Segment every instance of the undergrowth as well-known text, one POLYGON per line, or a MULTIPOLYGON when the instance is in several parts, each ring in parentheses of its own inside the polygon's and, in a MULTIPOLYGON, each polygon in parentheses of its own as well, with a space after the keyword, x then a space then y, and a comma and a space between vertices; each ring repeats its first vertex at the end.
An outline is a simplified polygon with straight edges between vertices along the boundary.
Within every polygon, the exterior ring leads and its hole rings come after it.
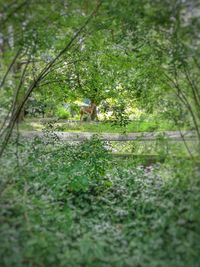
POLYGON ((148 166, 144 166, 131 160, 127 161, 116 161, 110 158, 104 144, 95 137, 91 140, 73 145, 62 145, 55 135, 42 140, 38 139, 28 143, 20 141, 17 149, 12 145, 8 148, 7 153, 1 161, 1 183, 0 234, 1 238, 0 247, 0 266, 4 267, 63 266, 75 267, 79 266, 96 267, 169 267, 199 267, 200 241, 200 217, 199 213, 200 197, 200 190, 199 169, 196 163, 189 161, 169 161, 164 164, 156 164, 148 166))

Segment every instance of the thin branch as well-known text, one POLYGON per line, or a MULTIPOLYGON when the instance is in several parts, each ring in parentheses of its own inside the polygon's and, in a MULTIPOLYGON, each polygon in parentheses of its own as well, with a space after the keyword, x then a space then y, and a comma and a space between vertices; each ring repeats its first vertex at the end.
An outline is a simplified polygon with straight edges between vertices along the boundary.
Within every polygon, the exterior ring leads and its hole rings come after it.
MULTIPOLYGON (((61 66, 57 64, 54 64, 52 68, 47 72, 45 76, 46 76, 50 73, 52 73, 52 72, 57 70, 57 69, 61 68, 61 66)), ((85 60, 86 59, 79 59, 75 60, 67 62, 67 65, 69 65, 73 64, 77 62, 81 62, 85 60)), ((63 59, 58 62, 60 64, 62 64, 65 59, 63 59)))
POLYGON ((190 155, 191 159, 194 159, 193 155, 188 145, 186 140, 185 139, 184 135, 181 130, 180 128, 179 131, 179 132, 182 139, 187 150, 189 155, 190 155))
MULTIPOLYGON (((53 65, 51 69, 54 69, 54 66, 56 70, 58 68, 61 66, 55 67, 60 64, 65 60, 66 60, 66 58, 62 58, 60 61, 56 61, 53 65)), ((87 37, 93 33, 95 31, 91 31, 89 32, 84 32, 84 34, 82 36, 83 40, 86 36, 87 37)), ((74 47, 75 46, 73 50, 72 51, 72 52, 76 52, 79 48, 81 44, 79 43, 75 45, 74 43, 74 47)), ((74 63, 74 61, 72 61, 68 64, 74 63)), ((71 48, 72 50, 72 45, 71 48)), ((77 62, 79 61, 78 59, 77 62)))
POLYGON ((184 93, 181 89, 179 85, 177 80, 177 76, 175 74, 175 81, 169 76, 165 73, 164 72, 165 77, 171 82, 176 90, 176 92, 175 92, 178 98, 181 102, 187 109, 190 113, 192 117, 194 125, 198 135, 198 139, 200 140, 200 132, 197 120, 196 121, 196 117, 190 104, 187 98, 184 93))
POLYGON ((20 54, 22 50, 22 48, 19 48, 13 59, 8 68, 0 84, 0 89, 4 84, 8 75, 16 61, 20 54))
POLYGON ((56 80, 51 80, 43 83, 39 83, 41 84, 37 87, 42 87, 48 85, 48 84, 57 83, 62 83, 60 82, 64 83, 63 82, 75 81, 75 79, 60 79, 56 80))
POLYGON ((28 61, 27 61, 22 73, 19 84, 14 97, 13 106, 12 114, 13 114, 17 104, 19 93, 24 81, 24 80, 27 70, 29 63, 30 63, 31 53, 29 55, 28 61))
POLYGON ((16 110, 12 116, 9 123, 7 127, 7 131, 4 137, 4 139, 1 146, 0 152, 0 156, 2 156, 11 136, 14 126, 23 108, 29 97, 33 91, 39 84, 42 81, 46 74, 51 68, 56 61, 67 51, 71 48, 71 46, 84 29, 88 24, 96 13, 100 7, 102 3, 102 1, 100 0, 91 14, 85 22, 66 45, 50 63, 48 63, 40 73, 36 79, 36 80, 32 82, 27 91, 24 97, 24 98, 18 106, 16 110))
MULTIPOLYGON (((26 65, 27 66, 25 66, 21 76, 20 81, 17 88, 14 96, 13 103, 10 108, 6 116, 2 125, 1 124, 0 135, 1 138, 4 134, 6 130, 5 128, 3 131, 4 125, 5 127, 6 122, 10 115, 11 114, 13 115, 15 110, 18 99, 19 93, 21 88, 23 84, 24 79, 27 69, 27 68, 29 64, 28 60, 26 65)), ((30 53, 29 58, 30 60, 31 55, 30 53)))
POLYGON ((190 76, 188 69, 185 68, 185 65, 183 68, 186 79, 192 91, 193 96, 195 104, 196 104, 198 114, 200 114, 200 97, 197 86, 194 83, 191 79, 190 76))
POLYGON ((175 74, 175 78, 177 86, 178 87, 176 87, 180 96, 181 96, 185 103, 185 105, 188 109, 188 110, 190 113, 192 117, 193 121, 194 124, 198 135, 198 137, 200 142, 200 131, 198 123, 196 117, 195 112, 194 112, 192 107, 187 97, 181 89, 178 82, 178 75, 175 65, 174 67, 175 74))

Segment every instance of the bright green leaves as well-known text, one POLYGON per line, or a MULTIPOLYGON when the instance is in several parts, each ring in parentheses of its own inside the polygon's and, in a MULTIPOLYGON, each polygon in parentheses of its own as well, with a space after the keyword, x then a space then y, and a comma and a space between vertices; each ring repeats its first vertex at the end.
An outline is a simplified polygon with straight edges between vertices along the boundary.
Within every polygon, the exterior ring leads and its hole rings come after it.
MULTIPOLYGON (((46 195, 52 194, 59 199, 66 199, 68 192, 77 192, 84 191, 82 192, 93 190, 94 187, 99 188, 104 185, 106 172, 109 167, 110 161, 109 151, 104 147, 104 143, 98 139, 95 135, 91 140, 86 140, 77 144, 68 145, 64 148, 59 147, 49 154, 47 149, 46 153, 41 143, 31 145, 36 148, 31 152, 30 150, 29 159, 31 160, 28 164, 27 169, 31 168, 34 164, 34 171, 29 176, 37 183, 42 181, 43 185, 49 187, 49 191, 46 195)), ((49 136, 45 142, 54 142, 52 138, 55 138, 49 136)), ((42 187, 40 187, 38 193, 42 195, 44 192, 42 187)), ((38 188, 32 188, 33 192, 38 188)))
POLYGON ((97 137, 93 137, 93 139, 84 142, 78 145, 75 150, 71 154, 72 159, 74 159, 71 165, 69 172, 69 178, 70 182, 69 185, 70 191, 87 191, 98 185, 101 187, 104 183, 104 179, 106 172, 107 167, 108 169, 109 163, 109 155, 107 150, 103 146, 103 142, 99 141, 97 137))

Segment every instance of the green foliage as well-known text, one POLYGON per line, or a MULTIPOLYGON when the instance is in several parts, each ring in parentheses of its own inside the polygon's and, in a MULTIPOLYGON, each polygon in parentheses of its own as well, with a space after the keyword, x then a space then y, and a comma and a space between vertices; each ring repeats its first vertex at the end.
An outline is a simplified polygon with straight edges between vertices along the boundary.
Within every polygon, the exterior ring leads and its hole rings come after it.
POLYGON ((113 124, 116 125, 116 124, 122 127, 123 127, 127 128, 126 127, 129 123, 130 122, 129 117, 125 112, 126 104, 123 102, 121 102, 121 103, 113 108, 113 115, 114 119, 113 124))
POLYGON ((64 147, 59 145, 57 136, 52 133, 52 129, 45 131, 46 139, 43 141, 39 140, 33 141, 30 147, 29 161, 27 167, 27 168, 35 166, 35 170, 30 177, 36 181, 44 178, 44 183, 48 181, 49 186, 53 186, 55 190, 55 194, 59 197, 65 196, 70 191, 75 192, 92 190, 93 186, 99 183, 99 186, 103 185, 105 173, 109 165, 109 156, 108 152, 104 147, 104 143, 95 136, 90 140, 86 140, 76 144, 68 144, 64 147), (52 147, 49 152, 48 147, 44 151, 44 142, 51 145, 55 144, 55 150, 51 151, 52 147), (60 172, 55 184, 55 177, 58 168, 60 172), (43 173, 43 166, 46 166, 47 170, 43 173))
MULTIPOLYGON (((199 207, 200 203, 199 158, 193 160, 170 160, 165 156, 170 154, 168 142, 162 134, 156 141, 153 151, 149 142, 127 144, 123 147, 124 151, 151 153, 156 150, 161 158, 166 158, 165 164, 142 166, 142 161, 124 160, 120 159, 111 161, 107 145, 96 137, 91 140, 75 144, 63 144, 52 131, 56 129, 101 132, 129 132, 180 129, 195 129, 200 136, 200 101, 199 86, 200 82, 199 9, 198 1, 162 0, 126 0, 102 1, 102 7, 68 50, 59 57, 60 53, 77 30, 82 26, 97 1, 81 0, 44 1, 0 0, 0 48, 1 60, 0 79, 2 83, 0 96, 1 116, 6 119, 8 109, 12 113, 15 107, 10 106, 16 101, 16 107, 22 102, 27 90, 46 65, 48 72, 43 72, 31 97, 44 105, 46 116, 54 117, 56 107, 65 102, 72 103, 79 98, 88 98, 98 105, 104 100, 112 98, 114 127, 107 123, 98 124, 56 125, 51 121, 45 129, 45 138, 26 141, 16 138, 1 159, 0 200, 0 266, 5 267, 65 266, 76 267, 169 267, 200 267, 200 222, 199 207), (126 111, 126 106, 135 107, 147 114, 143 120, 129 123, 126 111), (47 64, 57 55, 58 59, 52 67, 47 64), (156 119, 148 120, 155 113, 156 119)), ((69 113, 60 107, 56 113, 59 118, 68 119, 69 113)), ((183 154, 177 143, 171 143, 175 154, 183 154)))
MULTIPOLYGON (((124 100, 123 105, 114 107, 114 121, 121 125, 127 125, 128 119, 122 106, 129 104, 144 110, 148 113, 158 112, 162 113, 163 117, 174 121, 178 126, 187 122, 188 126, 198 130, 199 120, 199 67, 198 56, 199 52, 197 36, 194 32, 198 30, 199 23, 198 16, 198 7, 197 3, 191 3, 191 10, 186 2, 174 1, 171 5, 169 0, 152 2, 148 0, 134 1, 129 0, 124 3, 117 1, 104 1, 98 14, 89 25, 89 35, 81 35, 77 41, 75 49, 68 51, 58 63, 39 84, 37 90, 33 93, 39 100, 50 103, 54 107, 65 101, 72 102, 78 98, 89 98, 98 105, 101 101, 112 97, 118 101, 124 100), (186 104, 177 96, 181 93, 190 105, 197 123, 194 122, 186 104), (181 90, 174 86, 174 80, 181 90)), ((28 60, 28 55, 31 54, 31 63, 28 67, 22 91, 20 95, 24 95, 24 91, 27 86, 37 75, 45 64, 55 56, 69 39, 72 34, 82 23, 95 4, 87 1, 69 1, 69 5, 63 1, 56 3, 50 1, 42 5, 37 2, 24 3, 19 0, 14 2, 2 3, 2 30, 2 48, 3 54, 2 61, 3 66, 0 76, 2 77, 19 47, 21 47, 25 55, 20 56, 5 85, 5 89, 1 96, 1 105, 8 108, 16 86, 19 82, 19 78, 23 68, 23 62, 28 60), (7 36, 10 26, 12 31, 11 37, 7 36), (10 52, 9 42, 14 43, 10 52), (11 16, 13 11, 16 16, 11 16), (8 38, 8 42, 3 40, 8 38), (27 56, 25 51, 27 47, 27 56)), ((54 115, 50 107, 46 111, 50 117, 54 115)), ((58 117, 65 118, 64 111, 58 117)))
MULTIPOLYGON (((126 133, 143 132, 163 131, 172 130, 178 130, 177 126, 171 122, 166 120, 148 120, 148 118, 143 119, 129 122, 127 116, 124 116, 121 122, 125 122, 120 125, 120 120, 116 120, 113 122, 109 122, 89 123, 85 122, 81 123, 79 121, 72 123, 66 123, 58 122, 60 123, 55 123, 55 129, 62 131, 69 131, 86 132, 107 133, 119 133, 128 132, 126 133)), ((31 121, 27 120, 27 128, 31 123, 31 121)), ((36 126, 39 127, 40 124, 41 127, 45 127, 41 123, 36 126)), ((191 128, 185 128, 185 126, 182 126, 182 129, 187 129, 189 130, 191 128)), ((23 129, 25 129, 25 123, 23 126, 23 124, 19 127, 24 126, 23 129)))
MULTIPOLYGON (((19 147, 20 157, 20 162, 15 161, 15 154, 7 160, 1 160, 2 168, 0 212, 1 226, 0 261, 2 267, 21 266, 81 266, 85 265, 89 267, 126 266, 134 267, 145 266, 156 267, 161 266, 165 267, 170 266, 178 267, 199 266, 199 255, 200 249, 199 242, 200 234, 199 227, 200 219, 198 208, 200 204, 199 183, 199 166, 196 162, 174 160, 163 165, 158 164, 145 167, 133 161, 112 161, 112 169, 106 160, 105 151, 97 138, 84 142, 74 147, 60 145, 48 137, 44 140, 46 145, 41 144, 41 140, 36 140, 24 148, 23 144, 19 147), (80 180, 77 184, 76 179, 80 180)), ((12 147, 10 151, 14 152, 12 147)))
POLYGON ((58 107, 56 112, 56 116, 60 119, 69 119, 70 115, 69 111, 65 109, 65 108, 61 106, 62 107, 58 107))
POLYGON ((77 145, 76 147, 72 146, 70 152, 71 162, 70 164, 68 160, 69 168, 68 173, 70 182, 69 183, 69 190, 78 192, 81 191, 96 190, 100 189, 104 184, 103 176, 104 178, 109 165, 109 156, 108 151, 104 148, 103 143, 99 140, 97 136, 95 136, 90 140, 77 145))

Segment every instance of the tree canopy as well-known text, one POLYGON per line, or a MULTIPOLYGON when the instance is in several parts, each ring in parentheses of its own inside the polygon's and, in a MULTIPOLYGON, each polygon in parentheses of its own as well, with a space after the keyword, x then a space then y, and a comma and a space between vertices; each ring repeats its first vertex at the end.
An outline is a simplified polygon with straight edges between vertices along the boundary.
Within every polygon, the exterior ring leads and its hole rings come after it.
POLYGON ((98 105, 103 101, 110 98, 116 99, 120 102, 130 103, 150 112, 158 112, 162 109, 163 115, 174 117, 176 122, 180 121, 185 113, 189 112, 190 116, 185 117, 198 133, 200 138, 199 123, 200 116, 199 109, 199 49, 198 43, 199 33, 199 3, 195 1, 152 1, 147 0, 139 1, 101 1, 93 2, 85 0, 83 1, 46 1, 42 4, 36 1, 8 1, 1 4, 1 56, 2 60, 1 69, 1 92, 2 106, 5 110, 9 107, 12 122, 15 123, 20 115, 30 96, 46 103, 50 103, 51 107, 64 103, 86 98, 98 105))

